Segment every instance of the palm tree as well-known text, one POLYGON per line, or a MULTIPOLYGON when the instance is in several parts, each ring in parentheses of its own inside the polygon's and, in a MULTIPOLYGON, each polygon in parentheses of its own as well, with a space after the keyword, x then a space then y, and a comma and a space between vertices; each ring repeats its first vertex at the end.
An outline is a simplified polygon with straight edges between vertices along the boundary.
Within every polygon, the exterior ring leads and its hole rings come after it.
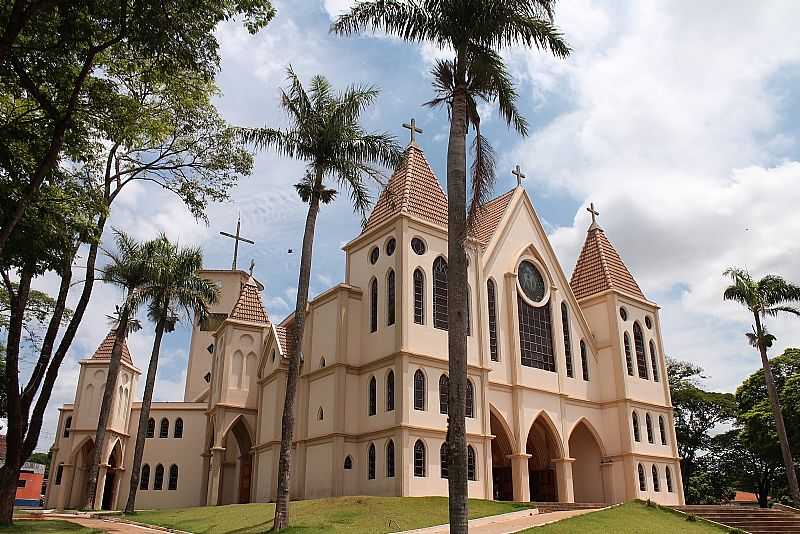
POLYGON ((143 301, 140 289, 149 280, 150 272, 148 261, 152 247, 151 243, 141 243, 123 232, 115 229, 114 236, 117 252, 106 251, 111 263, 103 270, 102 279, 106 282, 117 286, 125 290, 125 297, 121 306, 117 307, 115 331, 115 337, 110 359, 107 378, 103 395, 95 438, 94 456, 89 468, 87 494, 85 509, 94 509, 98 474, 103 452, 107 424, 111 409, 120 367, 123 346, 132 327, 131 320, 135 320, 135 312, 143 301))
POLYGON ((800 503, 800 492, 794 463, 785 427, 780 403, 767 353, 775 340, 775 336, 769 333, 763 321, 768 317, 775 317, 783 312, 800 316, 800 308, 792 304, 800 303, 800 286, 795 285, 776 275, 768 275, 758 280, 753 279, 747 270, 736 268, 728 268, 723 275, 730 277, 733 283, 724 290, 724 299, 738 302, 744 306, 753 314, 754 324, 751 332, 746 333, 749 343, 758 350, 761 357, 765 381, 775 421, 776 429, 786 471, 790 493, 794 503, 800 503))
POLYGON ((554 0, 372 0, 358 3, 332 25, 332 32, 348 35, 364 30, 382 31, 411 42, 431 42, 443 49, 452 51, 452 59, 438 61, 432 71, 435 96, 427 105, 447 107, 450 119, 447 162, 448 222, 448 268, 449 286, 458 290, 448 292, 448 349, 449 366, 448 471, 450 527, 452 532, 467 532, 467 459, 465 427, 466 355, 466 292, 460 289, 467 287, 467 267, 464 246, 469 226, 474 223, 481 206, 492 189, 494 178, 494 153, 486 138, 481 135, 478 101, 496 103, 503 119, 521 135, 527 135, 527 123, 517 110, 517 93, 505 64, 498 51, 505 47, 519 45, 547 50, 557 57, 566 57, 570 51, 560 32, 553 24, 554 0), (471 198, 467 219, 467 184, 466 139, 470 125, 476 130, 472 147, 471 198))
POLYGON ((218 297, 218 291, 215 284, 199 276, 203 260, 202 253, 199 247, 180 248, 171 242, 162 234, 154 243, 154 255, 152 259, 150 280, 141 288, 143 300, 148 301, 148 317, 156 324, 154 341, 149 364, 140 414, 130 481, 130 488, 125 509, 125 513, 132 513, 135 508, 135 502, 140 479, 140 473, 146 434, 163 334, 174 331, 177 321, 182 317, 188 317, 193 310, 201 321, 207 316, 208 310, 207 306, 216 302, 218 297))
POLYGON ((273 529, 278 530, 288 527, 290 457, 294 426, 294 404, 301 358, 301 351, 312 261, 312 253, 316 221, 321 204, 329 204, 338 192, 326 185, 331 182, 348 191, 355 211, 365 222, 370 200, 366 179, 382 180, 382 174, 374 165, 380 165, 394 168, 401 162, 402 153, 394 138, 386 133, 367 133, 359 123, 361 114, 377 97, 380 91, 372 86, 352 85, 342 92, 336 92, 324 76, 313 76, 308 92, 290 66, 287 70, 288 90, 282 90, 281 104, 288 117, 291 126, 287 129, 261 128, 242 131, 243 138, 258 148, 272 148, 282 155, 299 159, 306 163, 305 177, 295 187, 302 201, 309 204, 303 238, 293 332, 294 346, 298 348, 290 357, 283 413, 275 513, 273 529))

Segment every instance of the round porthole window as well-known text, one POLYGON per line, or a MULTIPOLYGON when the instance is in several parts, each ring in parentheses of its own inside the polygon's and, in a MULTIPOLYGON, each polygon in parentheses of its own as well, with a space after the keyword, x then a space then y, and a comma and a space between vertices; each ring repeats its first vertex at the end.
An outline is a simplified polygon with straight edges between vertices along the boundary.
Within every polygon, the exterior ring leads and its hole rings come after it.
POLYGON ((645 324, 648 329, 651 329, 652 327, 652 321, 650 317, 648 316, 646 317, 645 318, 645 324))
POLYGON ((395 250, 396 246, 396 242, 395 238, 390 238, 386 245, 386 252, 387 256, 392 256, 395 250))
POLYGON ((421 239, 416 237, 411 240, 411 248, 416 254, 421 255, 425 253, 426 247, 425 242, 421 239))
POLYGON ((628 317, 627 311, 624 307, 620 307, 619 314, 620 312, 620 316, 623 321, 627 321, 628 317))
POLYGON ((378 260, 379 256, 379 248, 377 247, 373 247, 371 251, 370 250, 369 260, 371 264, 375 264, 378 260))
POLYGON ((544 277, 533 263, 529 261, 524 261, 520 263, 518 270, 518 277, 519 285, 524 294, 531 302, 538 303, 543 301, 547 293, 547 289, 544 277))

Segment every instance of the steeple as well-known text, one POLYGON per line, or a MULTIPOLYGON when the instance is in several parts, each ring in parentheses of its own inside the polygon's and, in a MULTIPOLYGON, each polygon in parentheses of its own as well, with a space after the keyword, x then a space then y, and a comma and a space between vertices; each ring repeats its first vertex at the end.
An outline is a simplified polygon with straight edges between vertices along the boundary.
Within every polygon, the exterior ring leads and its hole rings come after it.
MULTIPOLYGON (((116 330, 112 328, 91 357, 94 360, 110 360, 115 340, 116 330)), ((133 364, 127 344, 126 340, 122 347, 122 351, 121 360, 133 366, 133 364)))
POLYGON ((270 322, 266 313, 263 307, 258 286, 255 281, 251 276, 246 283, 242 284, 239 297, 230 314, 230 319, 260 324, 269 324, 270 322))

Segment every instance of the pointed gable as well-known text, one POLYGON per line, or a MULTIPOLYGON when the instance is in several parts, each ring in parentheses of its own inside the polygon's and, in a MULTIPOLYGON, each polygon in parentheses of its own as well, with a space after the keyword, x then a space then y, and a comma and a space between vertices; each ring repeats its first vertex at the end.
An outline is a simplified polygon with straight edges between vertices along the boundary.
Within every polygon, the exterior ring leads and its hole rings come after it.
MULTIPOLYGON (((94 353, 91 358, 95 360, 110 360, 115 340, 116 333, 116 329, 111 329, 94 353)), ((133 365, 129 350, 127 345, 127 341, 124 341, 122 348, 121 360, 129 364, 133 365)))
POLYGON ((469 234, 485 247, 489 242, 494 234, 513 196, 515 189, 513 189, 500 196, 484 204, 479 212, 474 226, 469 234))
POLYGON ((589 230, 570 282, 570 286, 578 300, 612 289, 623 291, 639 298, 646 300, 640 288, 615 249, 606 236, 602 229, 594 222, 589 230))
POLYGON ((247 282, 242 285, 239 297, 229 317, 231 319, 260 324, 269 324, 269 320, 263 307, 258 287, 252 277, 247 282))
POLYGON ((447 199, 421 149, 416 143, 411 143, 407 148, 403 162, 390 179, 386 187, 381 193, 369 217, 364 230, 371 229, 399 214, 404 214, 413 216, 444 227, 447 227, 447 199))

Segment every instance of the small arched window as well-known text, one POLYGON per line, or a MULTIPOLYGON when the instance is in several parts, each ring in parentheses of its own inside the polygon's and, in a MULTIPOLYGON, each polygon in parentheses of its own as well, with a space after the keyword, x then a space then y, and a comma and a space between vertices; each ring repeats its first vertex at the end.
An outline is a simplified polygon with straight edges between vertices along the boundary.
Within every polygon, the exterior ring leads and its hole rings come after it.
POLYGON ((449 379, 447 375, 441 374, 439 381, 439 392, 440 414, 448 414, 449 392, 449 379))
POLYGON ((437 257, 433 264, 433 324, 436 329, 448 330, 448 266, 446 260, 441 257, 437 257))
POLYGON ((471 335, 471 290, 469 286, 467 286, 466 295, 466 313, 465 317, 466 323, 466 335, 469 336, 471 335))
POLYGON ((656 351, 655 344, 651 339, 649 343, 651 365, 654 382, 659 382, 658 360, 656 351))
POLYGON ((60 485, 62 480, 63 474, 63 463, 59 463, 59 464, 57 468, 55 479, 55 485, 60 485))
POLYGON ((378 293, 377 280, 373 279, 370 283, 370 332, 377 332, 378 318, 377 320, 378 312, 378 293))
POLYGON ((474 418, 475 409, 474 394, 474 387, 471 381, 468 379, 467 381, 465 395, 466 406, 465 407, 465 416, 468 418, 474 418))
POLYGON ((325 368, 326 366, 326 361, 324 357, 324 356, 320 358, 320 363, 319 367, 321 368, 325 368))
POLYGON ((347 470, 351 470, 352 468, 352 459, 350 455, 347 455, 344 461, 344 469, 347 470))
POLYGON ((175 422, 173 433, 173 437, 178 439, 182 438, 183 432, 183 422, 182 418, 177 418, 175 422))
POLYGON ((654 443, 654 435, 651 417, 649 413, 646 413, 646 418, 645 418, 647 437, 649 443, 654 443))
POLYGON ((419 369, 415 372, 414 379, 414 409, 416 410, 425 411, 425 377, 422 371, 419 369))
POLYGON ((590 377, 589 372, 589 365, 586 345, 584 340, 580 340, 580 350, 582 370, 582 377, 584 381, 589 381, 590 377))
POLYGON ((377 397, 376 384, 376 380, 373 375, 370 379, 368 389, 369 387, 368 396, 368 415, 371 416, 376 415, 377 397))
POLYGON ((386 382, 386 411, 394 411, 394 373, 391 369, 387 375, 386 382))
POLYGON ((273 349, 271 355, 271 359, 274 364, 276 357, 276 351, 277 350, 273 349))
POLYGON ((638 463, 638 471, 639 487, 640 491, 644 492, 647 491, 646 481, 644 469, 642 465, 638 463))
POLYGON ((63 437, 65 438, 69 438, 71 425, 72 425, 72 417, 68 416, 65 421, 63 433, 63 437))
POLYGON ((169 432, 169 422, 167 418, 162 418, 162 419, 160 423, 159 434, 159 438, 168 438, 169 432))
POLYGON ((637 321, 633 324, 634 343, 639 377, 645 379, 649 379, 645 351, 645 347, 642 329, 637 321))
POLYGON ((150 472, 150 468, 149 464, 144 464, 141 469, 139 488, 141 490, 148 490, 149 486, 150 472))
POLYGON ((317 414, 317 419, 320 421, 324 420, 324 411, 322 407, 319 407, 317 414))
POLYGON ((155 470, 154 481, 153 486, 153 490, 162 490, 163 488, 164 467, 160 464, 158 464, 155 470))
POLYGON ((389 478, 393 478, 395 475, 395 452, 393 440, 390 439, 387 444, 386 451, 386 476, 389 478))
POLYGON ((473 481, 477 481, 476 457, 475 449, 470 445, 467 449, 467 474, 468 480, 473 481))
POLYGON ((152 438, 154 437, 155 427, 155 422, 153 418, 149 418, 147 426, 146 434, 146 438, 152 438))
POLYGON ((390 269, 387 275, 387 325, 395 325, 395 273, 393 269, 390 269))
POLYGON ((672 481, 671 471, 669 466, 666 466, 665 471, 665 476, 667 488, 667 491, 671 493, 673 492, 673 488, 672 481))
POLYGON ((368 479, 371 480, 375 479, 375 472, 376 474, 375 464, 376 460, 375 455, 375 447, 373 443, 370 443, 368 450, 368 479))
POLYGON ((426 453, 425 446, 422 440, 417 440, 414 446, 414 477, 426 477, 426 453))
POLYGON ((626 331, 624 334, 624 347, 626 362, 627 371, 629 376, 634 376, 634 372, 630 340, 629 336, 626 331))
POLYGON ((444 479, 448 479, 449 468, 448 459, 448 453, 447 442, 443 442, 440 448, 440 477, 444 479))
POLYGON ((659 427, 661 444, 663 445, 667 445, 667 440, 665 424, 664 418, 663 416, 659 416, 659 427))
POLYGON ((424 310, 425 306, 424 301, 424 275, 421 269, 416 268, 413 274, 413 285, 414 307, 414 322, 417 324, 424 324, 424 310))
POLYGON ((634 439, 636 442, 640 442, 640 435, 639 420, 637 412, 633 411, 632 414, 632 420, 634 439))
POLYGON ((656 465, 652 465, 652 472, 653 490, 656 492, 660 492, 660 483, 658 471, 656 465))
POLYGON ((178 465, 172 464, 169 471, 168 490, 177 490, 178 478, 178 465))
POLYGON ((499 361, 498 335, 497 330, 497 313, 496 292, 496 288, 494 280, 490 279, 487 282, 488 319, 489 333, 489 339, 490 357, 492 361, 499 361))
POLYGON ((563 336, 564 349, 566 362, 566 370, 567 376, 571 378, 574 376, 573 361, 572 359, 570 330, 568 308, 565 302, 561 302, 561 313, 563 336))

